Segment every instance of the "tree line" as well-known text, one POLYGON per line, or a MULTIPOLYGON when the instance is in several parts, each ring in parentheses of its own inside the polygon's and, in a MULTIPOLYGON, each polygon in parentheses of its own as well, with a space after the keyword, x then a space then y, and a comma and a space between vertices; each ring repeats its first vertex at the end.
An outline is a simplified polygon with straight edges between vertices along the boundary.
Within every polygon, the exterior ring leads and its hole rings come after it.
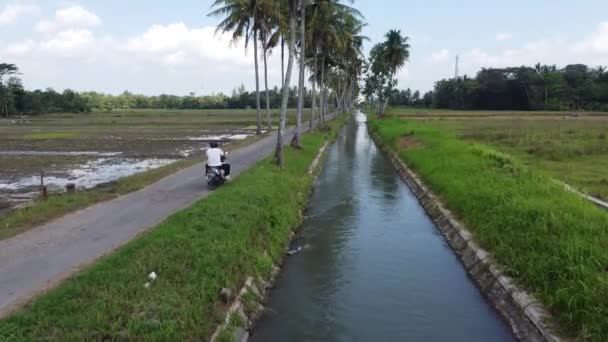
POLYGON ((608 73, 604 67, 593 68, 582 64, 568 65, 562 68, 552 65, 544 65, 538 64, 533 67, 487 68, 478 72, 475 78, 463 77, 442 80, 436 83, 431 95, 433 108, 463 109, 506 110, 548 110, 552 111, 569 110, 593 110, 608 111, 608 73))
POLYGON ((265 101, 265 120, 262 119, 262 93, 260 89, 260 58, 263 65, 264 97, 269 98, 270 94, 267 78, 267 55, 276 49, 280 49, 281 59, 281 110, 278 128, 275 158, 277 165, 282 165, 283 138, 293 72, 297 67, 297 102, 296 123, 291 143, 293 147, 299 148, 306 97, 305 84, 311 83, 311 109, 309 118, 310 126, 317 117, 323 125, 331 103, 335 104, 335 111, 342 112, 354 108, 358 92, 358 80, 363 63, 362 43, 366 38, 360 34, 364 26, 362 14, 356 9, 339 0, 216 0, 209 15, 222 19, 217 27, 217 32, 231 35, 233 41, 244 41, 245 49, 252 44, 255 73, 257 128, 259 134, 264 124, 271 130, 269 100, 265 101), (305 79, 306 69, 311 75, 309 79, 305 79))
MULTIPOLYGON (((117 109, 240 109, 255 108, 256 102, 256 93, 247 91, 243 85, 233 90, 230 96, 221 93, 210 95, 198 96, 194 93, 184 96, 167 95, 151 96, 130 93, 126 91, 118 95, 105 94, 91 91, 85 92, 78 92, 68 89, 58 92, 51 88, 44 90, 25 90, 19 77, 15 73, 4 83, 0 77, 0 116, 27 115, 36 115, 48 113, 87 113, 93 111, 109 111, 117 109)), ((269 108, 280 108, 282 95, 277 86, 269 90, 269 108)), ((296 107, 298 100, 298 92, 297 87, 291 87, 288 93, 288 107, 296 107)), ((310 108, 312 101, 312 94, 311 90, 305 90, 304 106, 310 108)), ((18 68, 15 66, 10 69, 18 72, 18 68)), ((261 102, 266 107, 266 97, 261 102)))

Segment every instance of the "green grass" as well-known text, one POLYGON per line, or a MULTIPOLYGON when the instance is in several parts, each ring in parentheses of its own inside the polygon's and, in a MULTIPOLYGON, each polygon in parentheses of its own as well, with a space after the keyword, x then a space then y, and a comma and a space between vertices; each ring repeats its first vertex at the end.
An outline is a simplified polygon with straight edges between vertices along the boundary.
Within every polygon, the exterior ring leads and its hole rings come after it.
POLYGON ((236 293, 242 286, 247 276, 266 275, 270 272, 272 264, 280 259, 290 232, 301 221, 301 211, 306 203, 313 178, 307 174, 308 167, 325 140, 334 135, 344 119, 331 122, 332 129, 302 136, 302 150, 285 149, 285 166, 281 171, 267 159, 260 162, 229 184, 222 187, 191 207, 170 217, 156 228, 148 232, 36 300, 25 308, 0 322, 0 341, 58 340, 160 340, 165 341, 206 340, 222 320, 224 312, 218 304, 220 289, 226 287, 236 293), (149 289, 145 289, 146 275, 153 270, 160 276, 149 289))
POLYGON ((568 116, 573 113, 596 116, 608 116, 608 112, 588 111, 574 111, 570 112, 566 111, 525 111, 503 110, 453 110, 447 109, 421 108, 398 106, 394 106, 387 108, 386 113, 389 115, 394 115, 412 117, 494 117, 517 116, 527 116, 531 117, 538 116, 550 116, 561 117, 568 116))
POLYGON ((465 120, 436 120, 428 123, 434 127, 454 133, 467 140, 489 144, 510 154, 515 155, 528 165, 548 172, 555 177, 572 185, 587 193, 601 198, 608 199, 608 139, 605 134, 608 130, 608 120, 561 120, 539 119, 530 120, 512 119, 508 120, 480 119, 469 119, 465 120))
POLYGON ((70 139, 78 137, 78 134, 74 133, 60 132, 48 132, 44 133, 35 133, 27 134, 22 137, 25 139, 42 140, 61 139, 70 139))
POLYGON ((397 149, 399 139, 406 136, 419 142, 416 148, 399 150, 400 155, 442 199, 446 204, 474 232, 475 240, 492 253, 493 257, 506 268, 507 273, 540 298, 555 315, 563 332, 570 336, 599 341, 608 341, 608 214, 579 197, 565 190, 544 173, 528 167, 518 158, 485 145, 461 140, 427 122, 390 118, 382 120, 375 118, 370 120, 370 127, 378 133, 384 143, 397 149))

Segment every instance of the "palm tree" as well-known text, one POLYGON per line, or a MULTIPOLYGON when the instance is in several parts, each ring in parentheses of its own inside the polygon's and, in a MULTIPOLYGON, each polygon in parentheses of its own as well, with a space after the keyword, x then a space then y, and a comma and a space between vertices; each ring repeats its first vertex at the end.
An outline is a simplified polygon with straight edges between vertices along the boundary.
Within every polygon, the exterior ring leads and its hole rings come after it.
MULTIPOLYGON (((346 38, 349 34, 347 27, 344 23, 349 17, 358 18, 362 18, 361 12, 349 6, 344 4, 339 0, 313 0, 309 10, 309 40, 312 46, 312 53, 315 60, 313 63, 313 74, 319 85, 320 91, 320 119, 323 124, 325 117, 327 106, 327 94, 326 69, 333 67, 336 63, 336 59, 340 54, 347 40, 346 38), (320 56, 320 62, 316 61, 320 56), (320 67, 320 75, 317 74, 320 67)), ((316 103, 316 94, 313 89, 313 103, 316 103)))
POLYGON ((283 157, 282 153, 283 149, 283 134, 285 130, 285 125, 289 94, 289 89, 292 70, 295 57, 296 26, 297 8, 297 0, 288 0, 289 14, 289 28, 290 38, 288 42, 289 57, 282 90, 282 101, 280 117, 280 121, 277 134, 277 144, 275 154, 275 158, 276 164, 281 168, 283 164, 283 157))
POLYGON ((257 19, 260 32, 260 38, 262 45, 263 54, 264 72, 266 103, 266 113, 267 127, 268 131, 272 130, 272 124, 270 110, 270 100, 268 84, 268 76, 267 57, 273 48, 277 45, 279 38, 282 34, 282 28, 286 26, 284 22, 284 17, 281 6, 277 6, 276 1, 272 0, 258 0, 257 19))
POLYGON ((241 38, 245 38, 245 49, 250 39, 253 39, 254 47, 254 60, 255 70, 256 92, 257 127, 256 134, 260 135, 261 131, 260 96, 259 89, 258 46, 257 48, 259 26, 256 21, 257 8, 259 0, 216 0, 211 7, 220 7, 207 14, 214 17, 223 16, 224 18, 218 25, 216 31, 221 33, 232 32, 232 43, 238 42, 241 38))
POLYGON ((300 54, 299 69, 298 102, 296 117, 296 126, 294 130, 294 135, 291 143, 292 147, 300 148, 300 139, 302 119, 304 104, 305 90, 304 92, 305 74, 305 70, 306 66, 305 62, 306 48, 306 23, 305 25, 307 0, 299 0, 300 37, 300 54))
MULTIPOLYGON (((382 57, 390 71, 390 76, 388 84, 388 93, 390 93, 392 89, 393 79, 395 76, 396 72, 404 66, 410 55, 409 50, 410 46, 408 42, 409 41, 409 37, 401 35, 401 30, 390 30, 385 36, 386 40, 382 45, 382 57)), ((389 100, 389 96, 387 96, 381 110, 381 115, 383 115, 389 100)))

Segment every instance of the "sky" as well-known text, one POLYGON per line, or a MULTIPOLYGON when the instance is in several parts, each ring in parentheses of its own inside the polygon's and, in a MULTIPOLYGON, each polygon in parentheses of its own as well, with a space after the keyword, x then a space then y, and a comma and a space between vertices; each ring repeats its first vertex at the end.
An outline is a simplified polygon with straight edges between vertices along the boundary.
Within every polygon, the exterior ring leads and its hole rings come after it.
MULTIPOLYGON (((65 0, 0 0, 0 63, 15 63, 20 68, 25 87, 29 89, 53 88, 60 91, 67 88, 81 91, 88 90, 117 94, 127 90, 148 95, 165 94, 185 95, 191 92, 201 95, 223 92, 228 94, 241 83, 250 90, 255 88, 253 47, 245 49, 242 43, 231 45, 229 36, 215 35, 215 26, 220 20, 208 16, 213 0, 65 0)), ((428 91, 439 79, 453 77, 456 54, 460 59, 460 74, 473 75, 483 67, 497 67, 531 65, 538 63, 563 65, 579 63, 608 66, 608 0, 513 0, 507 1, 455 0, 357 0, 353 5, 364 14, 367 24, 364 34, 370 38, 365 47, 367 51, 390 29, 397 29, 410 38, 411 56, 404 69, 398 73, 399 87, 428 91)), ((269 81, 272 87, 280 83, 280 53, 277 49, 269 59, 269 81)))

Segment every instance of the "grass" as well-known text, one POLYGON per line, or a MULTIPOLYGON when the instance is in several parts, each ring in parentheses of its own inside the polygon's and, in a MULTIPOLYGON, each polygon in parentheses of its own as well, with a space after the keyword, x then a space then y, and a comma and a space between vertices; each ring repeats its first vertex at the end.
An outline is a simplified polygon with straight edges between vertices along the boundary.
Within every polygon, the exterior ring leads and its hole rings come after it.
POLYGON ((22 137, 25 139, 41 140, 62 139, 70 139, 78 137, 78 134, 74 133, 60 132, 48 132, 44 133, 37 133, 27 134, 22 137))
POLYGON ((272 264, 280 259, 290 232, 301 221, 301 211, 306 203, 313 178, 307 175, 307 168, 326 139, 334 137, 343 119, 331 122, 332 129, 302 136, 302 150, 285 149, 285 166, 281 171, 267 159, 260 162, 229 184, 219 189, 189 208, 171 216, 156 228, 151 230, 34 301, 25 308, 0 321, 0 341, 40 340, 206 340, 223 318, 224 310, 219 303, 219 291, 226 286, 234 293, 241 288, 247 276, 266 275, 270 272, 272 264), (149 289, 145 289, 146 275, 154 270, 159 276, 149 289))
POLYGON ((608 142, 606 135, 608 128, 608 120, 549 120, 545 119, 525 120, 497 120, 472 119, 468 120, 451 120, 433 121, 432 125, 446 131, 452 132, 465 139, 489 144, 506 152, 515 155, 528 165, 548 172, 555 177, 564 181, 596 197, 608 199, 608 142))
POLYGON ((529 167, 517 157, 483 144, 463 140, 437 127, 433 123, 392 117, 382 120, 375 118, 370 120, 370 127, 378 133, 384 143, 399 150, 400 155, 442 199, 446 204, 473 232, 476 240, 504 267, 506 272, 541 299, 555 316, 563 333, 569 336, 598 341, 608 341, 608 214, 558 185, 545 172, 529 167), (419 142, 412 148, 398 148, 400 141, 405 138, 419 142))
MULTIPOLYGON (((91 189, 70 194, 64 193, 50 193, 47 200, 38 199, 30 206, 12 211, 0 217, 0 240, 8 238, 67 214, 94 204, 139 190, 176 172, 202 161, 200 158, 188 158, 179 160, 173 163, 154 169, 118 179, 117 181, 95 187, 91 189)), ((232 149, 250 143, 264 136, 255 136, 235 142, 228 146, 232 149)))
POLYGON ((389 115, 395 115, 413 117, 505 117, 512 116, 543 117, 551 116, 563 118, 569 116, 574 113, 600 117, 604 116, 608 116, 608 112, 582 111, 525 111, 503 110, 454 110, 446 109, 420 108, 397 106, 395 107, 389 107, 386 113, 389 115))

